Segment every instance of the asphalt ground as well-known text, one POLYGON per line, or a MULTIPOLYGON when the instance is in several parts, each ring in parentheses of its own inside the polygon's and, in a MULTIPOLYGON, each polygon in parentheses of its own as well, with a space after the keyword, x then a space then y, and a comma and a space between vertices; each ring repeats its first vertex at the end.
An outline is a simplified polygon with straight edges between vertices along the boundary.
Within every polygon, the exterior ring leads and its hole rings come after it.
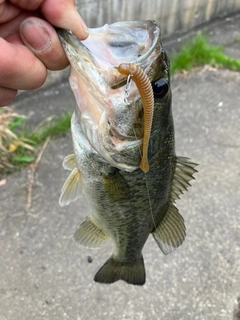
MULTIPOLYGON (((143 250, 147 275, 146 284, 142 287, 132 286, 120 281, 111 285, 96 284, 93 280, 95 273, 111 254, 112 250, 111 243, 95 251, 79 246, 72 241, 72 236, 77 227, 88 213, 88 209, 83 198, 62 209, 58 203, 61 188, 68 174, 62 167, 61 163, 66 155, 73 153, 70 133, 66 136, 50 140, 37 167, 32 196, 32 207, 28 215, 25 214, 28 178, 27 168, 6 177, 6 184, 0 187, 0 320, 40 320, 45 319, 54 320, 67 319, 75 320, 142 319, 187 320, 240 319, 238 308, 240 293, 240 73, 208 66, 193 71, 187 74, 180 74, 172 78, 173 104, 177 155, 186 156, 199 164, 198 173, 192 187, 176 204, 184 218, 187 229, 187 236, 183 245, 169 256, 164 256, 150 236, 143 250)), ((43 89, 21 94, 13 104, 18 112, 28 115, 30 124, 35 125, 50 115, 60 114, 64 110, 73 110, 74 102, 67 82, 63 80, 43 89)), ((205 26, 212 43, 224 45, 229 55, 240 58, 240 42, 235 40, 240 37, 240 15, 226 19, 222 19, 205 26)), ((166 40, 167 49, 178 48, 180 38, 177 36, 166 40)), ((191 33, 181 35, 181 39, 188 37, 191 33)))

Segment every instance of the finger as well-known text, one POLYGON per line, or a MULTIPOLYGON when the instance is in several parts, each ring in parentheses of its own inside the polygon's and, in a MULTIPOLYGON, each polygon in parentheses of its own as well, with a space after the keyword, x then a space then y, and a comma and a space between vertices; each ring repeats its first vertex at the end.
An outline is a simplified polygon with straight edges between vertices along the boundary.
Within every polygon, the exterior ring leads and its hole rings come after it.
POLYGON ((17 93, 17 90, 6 88, 0 87, 0 107, 2 107, 8 105, 15 97, 17 93))
POLYGON ((86 39, 88 35, 88 30, 83 20, 76 10, 74 0, 30 0, 32 1, 26 0, 11 0, 10 2, 15 5, 25 10, 32 11, 40 9, 44 17, 53 25, 60 28, 71 30, 74 35, 80 40, 86 39))
POLYGON ((18 34, 19 27, 22 21, 33 15, 37 17, 40 17, 40 13, 36 11, 34 14, 30 12, 24 11, 19 14, 13 19, 10 20, 5 23, 0 23, 0 37, 5 39, 11 35, 14 34, 18 34))
POLYGON ((81 17, 76 10, 74 0, 46 0, 42 2, 41 11, 45 18, 53 25, 57 27, 72 31, 73 34, 80 40, 85 40, 88 36, 88 30, 86 25, 81 17))
POLYGON ((22 10, 16 6, 10 3, 8 2, 10 1, 0 1, 0 22, 1 24, 9 21, 13 19, 18 16, 21 12, 22 10))
POLYGON ((14 5, 20 8, 31 11, 38 9, 42 2, 46 0, 30 0, 32 1, 26 0, 11 0, 8 2, 10 2, 14 5))
MULTIPOLYGON (((33 15, 29 13, 31 12, 23 11, 22 13, 17 15, 15 18, 10 20, 5 23, 0 23, 0 37, 4 38, 5 39, 11 35, 14 34, 18 34, 19 30, 19 26, 23 20, 24 20, 28 17, 33 15)), ((34 13, 34 16, 37 16, 38 12, 34 13)))
POLYGON ((69 63, 63 49, 60 41, 58 37, 54 28, 47 22, 41 19, 34 17, 30 17, 32 18, 28 18, 21 23, 19 31, 21 38, 23 42, 34 54, 38 59, 40 59, 47 69, 52 70, 57 70, 64 69, 69 63))
POLYGON ((42 62, 37 58, 34 55, 26 46, 22 45, 16 45, 8 42, 0 37, 0 62, 1 60, 0 69, 0 87, 18 90, 25 90, 34 89, 40 87, 45 81, 47 76, 47 72, 46 68, 42 62))

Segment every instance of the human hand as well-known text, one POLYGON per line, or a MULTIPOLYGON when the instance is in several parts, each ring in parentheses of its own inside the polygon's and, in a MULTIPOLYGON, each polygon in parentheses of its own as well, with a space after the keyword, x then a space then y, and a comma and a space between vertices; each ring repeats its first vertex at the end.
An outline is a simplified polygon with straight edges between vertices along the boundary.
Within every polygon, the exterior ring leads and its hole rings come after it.
POLYGON ((68 61, 55 30, 53 26, 69 30, 80 40, 86 39, 88 35, 87 27, 75 9, 74 0, 0 0, 0 106, 8 105, 16 95, 18 90, 31 90, 39 87, 45 82, 47 75, 47 69, 52 70, 59 70, 63 69, 68 65, 68 61))

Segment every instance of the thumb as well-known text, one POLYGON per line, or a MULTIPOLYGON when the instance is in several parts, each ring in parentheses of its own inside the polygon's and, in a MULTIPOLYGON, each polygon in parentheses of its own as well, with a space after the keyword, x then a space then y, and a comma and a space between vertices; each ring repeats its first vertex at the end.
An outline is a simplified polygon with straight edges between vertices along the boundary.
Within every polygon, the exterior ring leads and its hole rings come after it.
POLYGON ((61 44, 59 39, 53 26, 46 21, 39 18, 33 17, 29 17, 22 22, 20 26, 19 31, 21 38, 23 42, 46 67, 47 69, 52 70, 57 70, 64 69, 68 65, 68 61, 61 44))
POLYGON ((53 25, 60 28, 64 29, 69 30, 80 40, 85 40, 88 36, 88 30, 86 25, 82 18, 77 11, 75 7, 74 0, 47 0, 42 3, 41 7, 41 11, 44 17, 48 21, 53 25))

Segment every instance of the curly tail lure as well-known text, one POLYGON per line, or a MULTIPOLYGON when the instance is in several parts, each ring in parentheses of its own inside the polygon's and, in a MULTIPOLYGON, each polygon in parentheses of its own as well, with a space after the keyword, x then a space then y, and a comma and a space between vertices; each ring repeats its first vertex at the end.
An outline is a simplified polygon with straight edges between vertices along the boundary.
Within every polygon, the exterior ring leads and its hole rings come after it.
POLYGON ((151 131, 153 117, 154 109, 154 99, 152 87, 151 83, 148 77, 142 68, 132 63, 123 63, 118 66, 118 72, 123 75, 127 76, 131 76, 137 87, 141 97, 144 111, 144 132, 142 148, 142 157, 140 163, 140 167, 143 172, 149 172, 148 153, 148 149, 151 131))

